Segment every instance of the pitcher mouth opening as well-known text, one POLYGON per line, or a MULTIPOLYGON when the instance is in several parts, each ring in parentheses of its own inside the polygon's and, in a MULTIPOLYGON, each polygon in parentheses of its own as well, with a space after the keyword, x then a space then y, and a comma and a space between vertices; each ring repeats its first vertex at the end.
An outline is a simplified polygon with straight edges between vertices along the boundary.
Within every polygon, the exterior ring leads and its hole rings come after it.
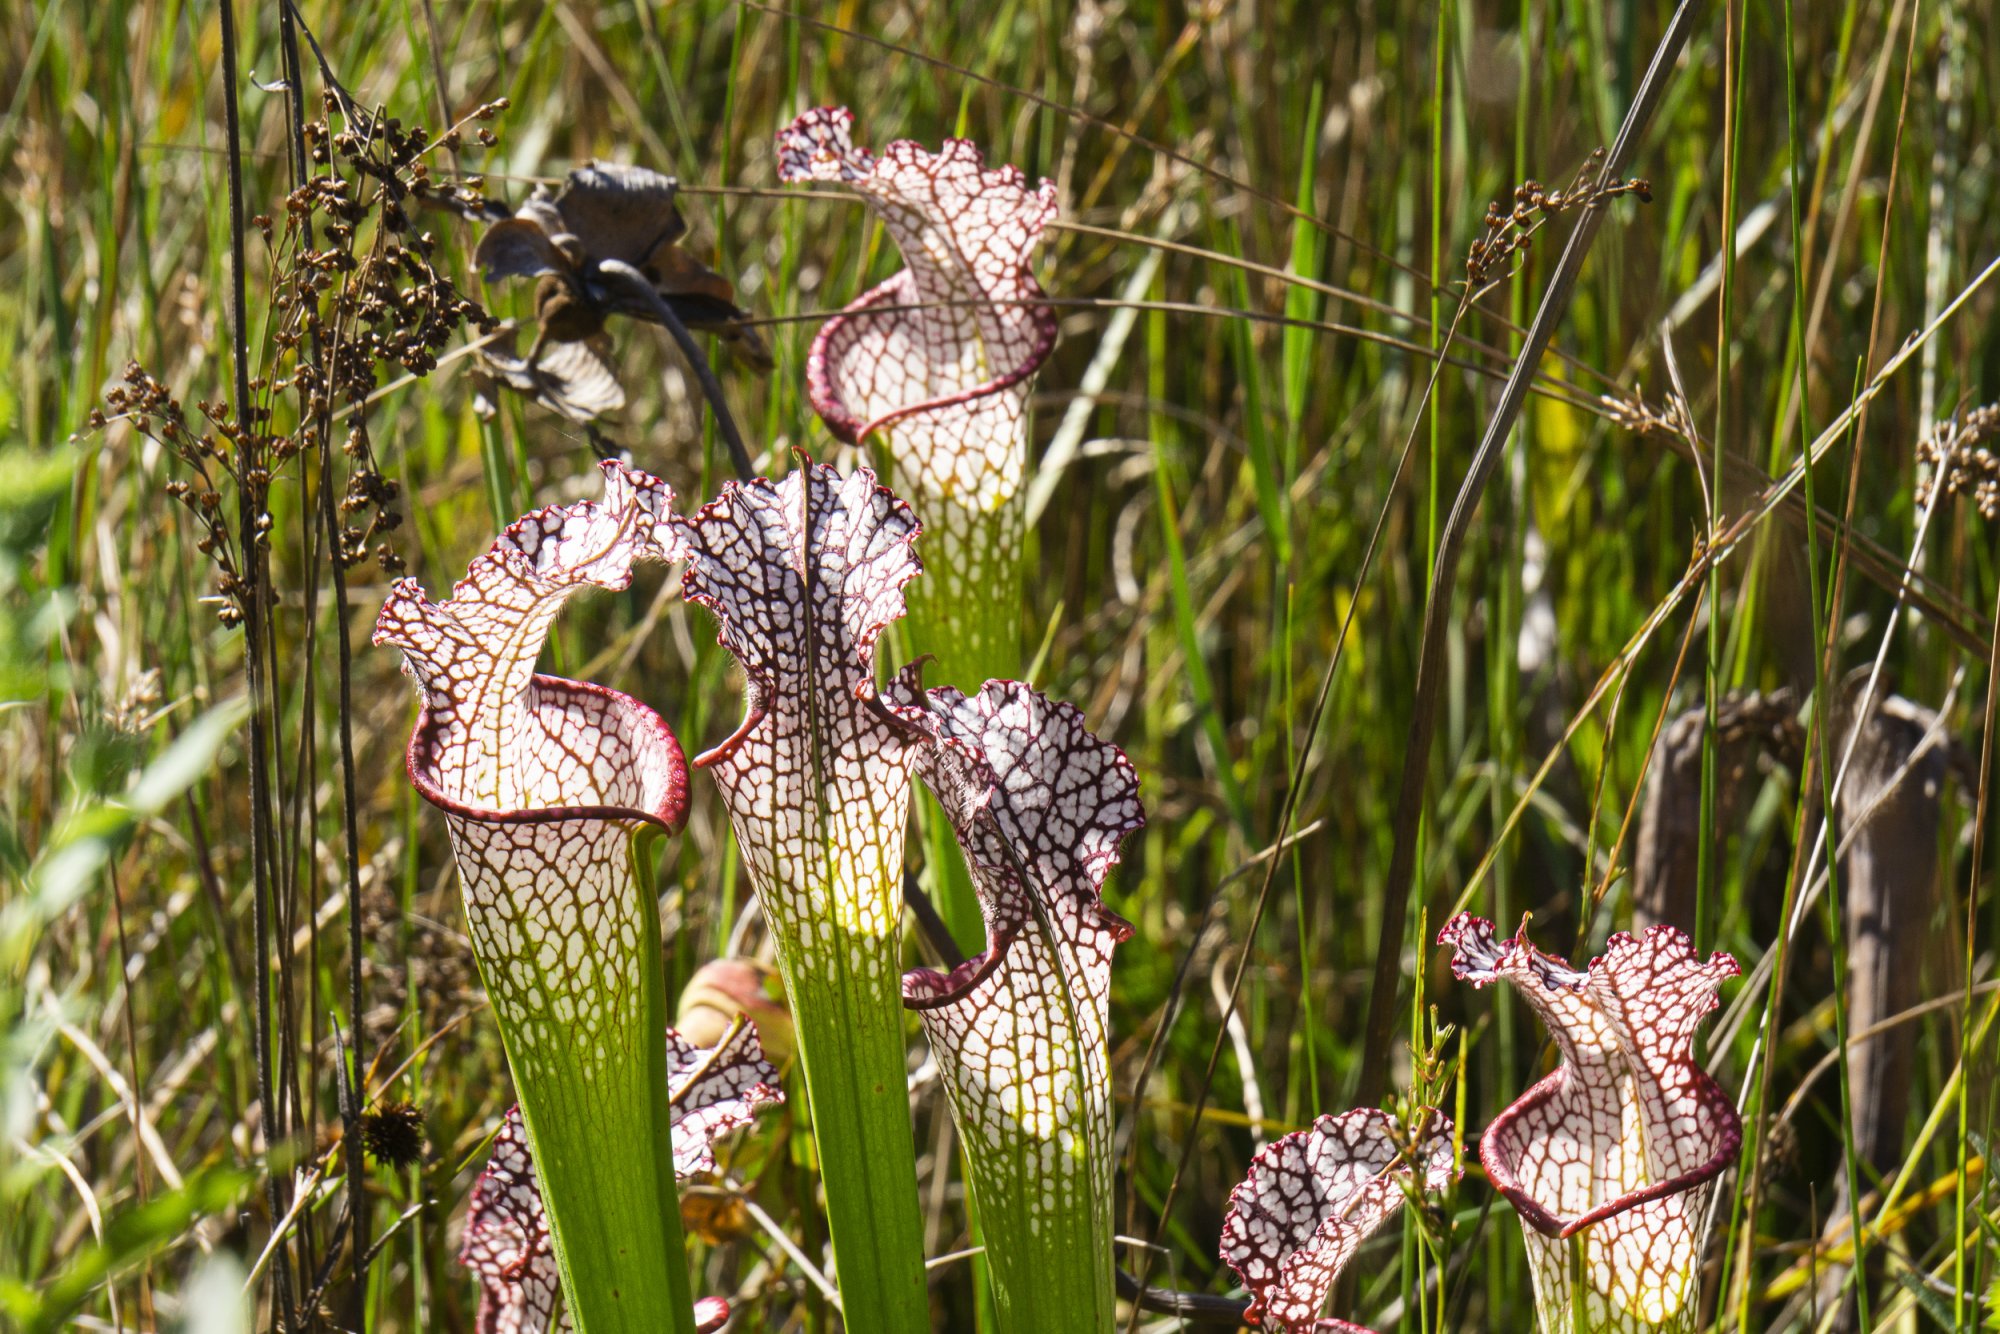
POLYGON ((900 306, 915 299, 901 273, 869 290, 823 323, 810 348, 807 363, 808 397, 834 437, 848 444, 859 444, 871 434, 908 417, 989 397, 1031 379, 1054 352, 1058 327, 1053 308, 1023 297, 1020 303, 1038 312, 1039 336, 1033 350, 1017 365, 1004 369, 991 378, 961 390, 897 406, 865 421, 849 407, 835 381, 831 362, 838 339, 870 320, 893 320, 900 306))
POLYGON ((630 723, 631 738, 620 738, 634 757, 652 749, 648 759, 665 775, 658 797, 648 808, 633 805, 589 803, 499 809, 465 802, 448 795, 436 780, 437 722, 427 708, 413 730, 406 752, 406 767, 412 783, 427 802, 449 814, 473 821, 508 824, 542 823, 584 819, 638 822, 655 826, 670 835, 681 831, 689 814, 690 793, 688 763, 676 736, 654 709, 626 693, 598 685, 536 673, 532 687, 543 699, 582 698, 608 705, 630 723))

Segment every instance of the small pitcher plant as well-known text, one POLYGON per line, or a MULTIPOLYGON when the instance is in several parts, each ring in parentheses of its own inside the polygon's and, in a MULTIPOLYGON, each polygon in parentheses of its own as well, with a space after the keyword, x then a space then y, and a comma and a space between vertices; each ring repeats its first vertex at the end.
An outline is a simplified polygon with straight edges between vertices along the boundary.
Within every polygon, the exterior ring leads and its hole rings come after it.
POLYGON ((1112 950, 1132 935, 1132 927, 1103 906, 1100 889, 1125 836, 1143 824, 1136 773, 1122 751, 1088 732, 1077 709, 1050 701, 1019 682, 993 680, 972 698, 948 687, 921 693, 908 672, 891 692, 892 703, 935 735, 918 768, 950 819, 987 916, 988 947, 947 974, 922 968, 904 977, 904 1002, 919 1013, 939 1065, 965 1146, 971 1184, 986 1238, 1001 1331, 1109 1331, 1115 1319, 1111 1149, 1112 1094, 1107 1045, 1112 950))
POLYGON ((1340 1274, 1363 1243, 1402 1208, 1410 1191, 1427 1194, 1444 1190, 1456 1177, 1452 1122, 1434 1109, 1422 1108, 1413 1144, 1390 1115, 1372 1108, 1322 1116, 1310 1128, 1275 1139, 1254 1156, 1247 1178, 1233 1190, 1222 1233, 1221 1254, 1252 1298, 1245 1320, 1285 1334, 1371 1334, 1365 1327, 1320 1315, 1340 1274))
MULTIPOLYGON (((518 1106, 508 1114, 494 1140, 490 1159, 473 1191, 458 1259, 477 1276, 481 1289, 476 1334, 542 1334, 563 1307, 552 1233, 518 1106)), ((763 1056, 755 1029, 739 1019, 714 1050, 698 1048, 668 1030, 669 1106, 676 1177, 682 1179, 714 1170, 713 1141, 750 1123, 758 1106, 782 1100, 777 1071, 763 1056)), ((704 1297, 693 1303, 696 1334, 708 1334, 728 1320, 729 1307, 721 1298, 704 1297)))
POLYGON ((1737 1158, 1742 1124, 1732 1102, 1694 1057, 1696 1025, 1715 1007, 1717 988, 1739 968, 1726 953, 1698 960, 1687 936, 1672 926, 1655 926, 1640 936, 1617 934, 1583 972, 1531 946, 1523 933, 1501 942, 1491 921, 1463 914, 1444 926, 1439 942, 1453 947, 1452 971, 1475 986, 1509 980, 1544 1022, 1562 1057, 1558 1068, 1495 1118, 1480 1140, 1480 1160, 1493 1186, 1511 1202, 1523 1222, 1541 1328, 1549 1334, 1648 1334, 1652 1331, 1692 1332, 1699 1325, 1700 1267, 1712 1183, 1737 1158))

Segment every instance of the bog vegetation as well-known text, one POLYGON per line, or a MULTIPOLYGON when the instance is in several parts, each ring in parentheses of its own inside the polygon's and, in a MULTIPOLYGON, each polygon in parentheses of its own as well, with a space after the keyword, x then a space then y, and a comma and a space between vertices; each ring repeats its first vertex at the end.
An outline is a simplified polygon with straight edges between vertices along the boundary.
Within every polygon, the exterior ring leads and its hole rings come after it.
POLYGON ((0 1325, 28 1330, 945 1331, 2000 1330, 1994 721, 2000 714, 2000 226, 1994 223, 2000 47, 1971 3, 1208 5, 1006 0, 979 17, 942 5, 101 3, 37 0, 0 30, 0 1325))

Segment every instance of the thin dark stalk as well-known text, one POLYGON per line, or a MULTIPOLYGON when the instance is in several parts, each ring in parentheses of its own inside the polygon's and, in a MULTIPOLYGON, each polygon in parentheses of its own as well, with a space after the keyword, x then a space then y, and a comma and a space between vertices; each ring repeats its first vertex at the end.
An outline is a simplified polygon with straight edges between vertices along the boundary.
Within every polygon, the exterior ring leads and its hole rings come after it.
MULTIPOLYGON (((1707 607, 1704 666, 1704 724, 1701 747, 1696 887, 1689 933, 1697 951, 1708 938, 1707 924, 1716 890, 1718 848, 1715 827, 1717 788, 1718 733, 1723 645, 1721 598, 1722 571, 1719 566, 1710 569, 1704 593, 1707 607)), ((1708 507, 1707 539, 1713 542, 1724 521, 1722 480, 1731 407, 1731 351, 1736 334, 1734 323, 1736 247, 1732 240, 1721 248, 1716 347, 1715 398, 1716 415, 1711 444, 1710 476, 1715 478, 1708 507)), ((1743 67, 1737 3, 1723 0, 1723 169, 1720 207, 1722 236, 1732 238, 1736 235, 1738 208, 1737 168, 1740 139, 1739 107, 1743 67)))
MULTIPOLYGON (((442 41, 433 0, 423 0, 422 8, 429 40, 429 54, 440 116, 440 132, 452 125, 454 120, 448 90, 448 78, 441 51, 442 41)), ((454 171, 458 168, 459 160, 455 146, 446 150, 454 171)))
MULTIPOLYGON (((300 876, 307 871, 317 833, 316 805, 318 756, 315 727, 319 682, 317 637, 319 550, 316 542, 317 522, 312 506, 302 506, 297 517, 301 541, 303 637, 299 654, 302 670, 298 695, 299 724, 292 784, 278 793, 283 827, 281 898, 286 910, 275 938, 279 941, 280 1059, 293 1123, 303 1129, 318 1127, 320 1116, 318 1084, 308 1063, 301 1088, 299 1052, 316 1053, 319 1049, 319 922, 309 903, 304 904, 303 928, 307 935, 303 1048, 300 1044, 300 1008, 292 970, 296 952, 290 945, 301 926, 300 876)), ((318 1221, 311 1210, 298 1217, 301 1285, 318 1252, 318 1221)), ((280 680, 274 634, 271 681, 280 680)), ((282 738, 274 741, 274 752, 282 753, 282 738)))
MULTIPOLYGON (((288 918, 297 912, 300 857, 309 865, 318 831, 314 775, 318 770, 318 734, 313 725, 318 712, 318 593, 320 589, 320 551, 314 539, 314 516, 308 507, 298 515, 304 560, 304 639, 297 769, 292 784, 283 894, 288 918)), ((278 32, 286 95, 286 145, 292 187, 306 183, 306 111, 304 107, 304 67, 298 56, 296 17, 285 4, 278 4, 278 32)), ((303 1127, 321 1124, 317 1081, 308 1063, 303 1099, 298 1084, 296 1000, 292 986, 292 949, 280 950, 280 1026, 286 1035, 286 1077, 303 1127)), ((320 922, 308 905, 305 924, 310 938, 306 976, 306 1052, 320 1051, 320 922)), ((311 1266, 333 1262, 329 1253, 318 1260, 318 1233, 311 1213, 297 1221, 304 1244, 300 1258, 300 1283, 311 1266)), ((297 1304, 299 1320, 314 1320, 314 1301, 297 1304)), ((312 224, 304 218, 303 248, 312 249, 312 224)), ((292 941, 292 923, 287 919, 277 936, 292 941)), ((272 681, 277 679, 276 644, 272 644, 272 681)), ((320 422, 323 437, 331 431, 329 422, 320 422)), ((355 1127, 344 1123, 350 1141, 355 1127)))
POLYGON ((632 266, 620 260, 604 260, 599 265, 600 272, 621 280, 630 295, 646 306, 669 332, 693 371, 710 406, 729 452, 738 479, 746 482, 758 475, 729 407, 722 387, 696 341, 684 323, 648 280, 632 266))
MULTIPOLYGON (((287 783, 285 715, 278 696, 283 678, 276 628, 266 533, 257 533, 247 563, 257 570, 254 587, 260 608, 257 638, 249 638, 250 622, 246 616, 246 646, 261 642, 263 649, 263 690, 267 787, 261 793, 269 833, 266 845, 271 891, 271 947, 266 963, 273 971, 273 1076, 276 1101, 272 1117, 280 1138, 289 1138, 295 1129, 309 1124, 298 1080, 299 1035, 292 942, 299 922, 298 793, 307 782, 310 771, 302 749, 291 783, 287 783)), ((287 1238, 302 1278, 310 1257, 314 1220, 308 1211, 297 1218, 287 1238)), ((246 492, 253 490, 259 522, 270 522, 268 481, 249 486, 238 483, 246 492)), ((253 441, 259 468, 269 456, 260 433, 254 427, 246 430, 245 441, 253 441)), ((308 656, 303 695, 309 708, 311 670, 308 656)), ((290 1179, 284 1187, 290 1211, 290 1179)))
MULTIPOLYGON (((219 0, 220 47, 227 153, 230 260, 230 331, 234 378, 235 460, 242 587, 239 594, 245 638, 245 673, 250 703, 247 765, 256 980, 254 1045, 266 1163, 266 1200, 272 1228, 285 1216, 285 1192, 269 1161, 269 1152, 285 1132, 273 1094, 270 954, 273 834, 268 785, 268 683, 265 678, 267 635, 264 546, 259 528, 265 487, 253 481, 262 465, 251 386, 247 315, 246 228, 238 90, 239 70, 234 0, 219 0)), ((291 1287, 289 1247, 280 1239, 271 1261, 273 1327, 288 1323, 291 1287)))
MULTIPOLYGON (((123 895, 117 862, 106 864, 118 949, 119 983, 122 1017, 128 1056, 131 1106, 132 1154, 136 1200, 143 1208, 149 1197, 149 1179, 146 1167, 147 1157, 141 1130, 144 1086, 141 1078, 136 1019, 132 995, 131 951, 122 903, 123 895)), ((138 1277, 138 1319, 141 1328, 154 1320, 152 1289, 153 1278, 150 1258, 141 1266, 138 1277)))
MULTIPOLYGON (((1402 969, 1402 941, 1416 867, 1416 847, 1444 672, 1446 626, 1453 600, 1458 562, 1474 512, 1504 452, 1504 445, 1523 406, 1537 366, 1566 310, 1605 209, 1601 203, 1587 205, 1569 238, 1442 531, 1419 652, 1418 673, 1395 824, 1392 860, 1386 884, 1356 1098, 1358 1105, 1373 1106, 1382 1096, 1394 1023, 1394 1000, 1402 969)), ((1681 0, 1659 43, 1618 134, 1604 160, 1597 183, 1606 187, 1621 176, 1665 93, 1669 77, 1690 34, 1700 7, 1694 0, 1681 0)))
POLYGON ((364 1034, 363 1015, 363 960, 366 942, 361 891, 357 814, 358 802, 353 734, 352 657, 348 596, 339 535, 339 520, 333 500, 331 449, 322 434, 322 515, 327 526, 336 624, 338 735, 341 775, 344 848, 347 883, 349 1013, 354 1037, 347 1047, 346 1094, 343 1121, 355 1261, 351 1313, 353 1328, 364 1328, 371 1216, 366 1195, 367 1168, 357 1120, 363 1105, 364 1034))
MULTIPOLYGON (((331 420, 320 422, 319 508, 332 579, 337 658, 337 727, 340 765, 348 929, 348 1006, 354 1040, 340 1044, 343 1055, 341 1110, 348 1190, 346 1209, 355 1261, 345 1322, 354 1329, 365 1329, 366 1278, 370 1253, 371 1216, 366 1195, 367 1167, 358 1121, 362 1106, 364 1051, 362 966, 366 942, 361 898, 356 767, 353 739, 352 658, 350 615, 340 521, 336 507, 331 420)), ((281 47, 288 87, 288 109, 293 186, 305 185, 310 170, 304 136, 305 108, 296 11, 290 3, 279 4, 281 47)), ((314 244, 310 212, 300 216, 302 248, 310 250, 314 244)), ((330 1266, 340 1238, 337 1229, 323 1267, 330 1266)), ((315 357, 325 364, 324 349, 314 328, 315 357)), ((448 124, 449 118, 439 71, 439 99, 448 124)))
POLYGON ((355 1216, 351 1213, 343 1213, 336 1221, 324 1255, 312 1274, 312 1286, 307 1290, 301 1303, 302 1308, 311 1309, 319 1303, 331 1281, 336 1259, 340 1252, 345 1233, 355 1216))
POLYGON ((306 24, 293 0, 282 0, 282 7, 290 16, 297 32, 303 35, 314 56, 326 86, 334 93, 344 117, 363 132, 373 133, 374 118, 363 110, 334 73, 310 26, 306 24))
POLYGON ((1242 1299, 1212 1294, 1193 1293, 1144 1285, 1122 1267, 1116 1271, 1116 1283, 1119 1296, 1133 1302, 1138 1309, 1176 1317, 1185 1322, 1236 1328, 1243 1326, 1250 1303, 1242 1299))
POLYGON ((966 956, 951 934, 948 926, 922 887, 914 872, 906 867, 903 880, 904 901, 925 940, 937 953, 946 969, 950 970, 965 962, 966 956))

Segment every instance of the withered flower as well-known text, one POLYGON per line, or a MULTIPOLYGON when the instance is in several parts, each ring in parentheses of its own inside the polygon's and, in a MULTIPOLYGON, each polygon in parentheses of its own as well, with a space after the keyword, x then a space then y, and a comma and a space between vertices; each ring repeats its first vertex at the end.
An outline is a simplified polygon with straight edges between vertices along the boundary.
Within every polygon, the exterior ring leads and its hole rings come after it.
POLYGON ((651 302, 628 289, 625 279, 604 269, 611 263, 636 269, 686 327, 718 333, 735 355, 762 372, 773 365, 762 339, 745 323, 751 316, 736 305, 733 286, 679 246, 688 229, 675 204, 677 180, 645 168, 593 162, 572 172, 559 190, 539 189, 508 219, 492 225, 481 238, 474 257, 489 281, 513 277, 538 278, 536 298, 537 337, 525 360, 532 366, 541 360, 546 345, 583 342, 600 333, 613 313, 659 323, 651 302))
POLYGON ((494 414, 491 389, 500 385, 529 397, 570 422, 585 426, 600 416, 622 409, 628 401, 611 358, 611 339, 600 331, 577 341, 546 342, 538 334, 539 350, 524 358, 515 353, 512 342, 487 344, 477 352, 479 367, 474 374, 480 385, 474 408, 487 418, 494 414))

